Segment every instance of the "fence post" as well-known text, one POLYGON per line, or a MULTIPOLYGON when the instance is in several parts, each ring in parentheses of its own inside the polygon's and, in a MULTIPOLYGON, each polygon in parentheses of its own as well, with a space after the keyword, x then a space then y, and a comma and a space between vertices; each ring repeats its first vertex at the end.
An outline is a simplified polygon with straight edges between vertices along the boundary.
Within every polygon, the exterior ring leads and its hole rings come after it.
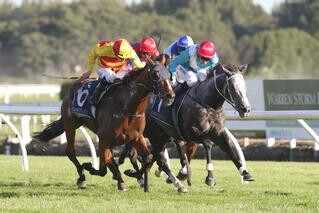
POLYGON ((67 140, 65 132, 64 133, 60 135, 60 144, 64 144, 68 141, 67 140))
POLYGON ((22 137, 23 139, 26 144, 30 142, 31 141, 30 130, 30 123, 31 117, 29 115, 25 115, 21 117, 21 123, 22 133, 22 137))
POLYGON ((294 138, 289 141, 290 153, 290 161, 293 161, 294 157, 293 156, 293 151, 296 147, 296 139, 294 138))
POLYGON ((275 146, 274 145, 276 141, 275 140, 275 138, 268 138, 266 141, 266 146, 269 147, 275 146))
POLYGON ((314 159, 315 161, 319 161, 319 144, 315 142, 314 143, 313 147, 314 153, 314 159))

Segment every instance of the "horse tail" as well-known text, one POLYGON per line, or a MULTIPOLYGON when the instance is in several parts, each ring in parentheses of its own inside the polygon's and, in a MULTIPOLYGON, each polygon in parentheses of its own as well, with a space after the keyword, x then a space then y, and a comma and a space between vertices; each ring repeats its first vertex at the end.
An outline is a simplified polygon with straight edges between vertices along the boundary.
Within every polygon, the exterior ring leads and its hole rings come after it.
POLYGON ((42 142, 47 142, 52 139, 60 135, 64 132, 64 128, 63 123, 61 118, 58 120, 53 122, 48 125, 47 126, 42 132, 36 132, 33 136, 33 138, 38 140, 42 142))

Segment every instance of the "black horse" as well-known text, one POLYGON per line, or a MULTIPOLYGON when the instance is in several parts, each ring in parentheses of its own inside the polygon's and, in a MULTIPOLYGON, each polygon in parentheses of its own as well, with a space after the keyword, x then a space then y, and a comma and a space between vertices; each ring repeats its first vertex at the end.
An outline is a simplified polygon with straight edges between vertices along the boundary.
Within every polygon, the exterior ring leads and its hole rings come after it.
MULTIPOLYGON (((254 180, 240 161, 237 154, 232 148, 229 143, 229 139, 224 126, 225 117, 223 107, 225 101, 231 104, 235 110, 239 112, 240 117, 245 117, 249 115, 250 109, 250 105, 246 95, 246 88, 243 74, 247 69, 247 65, 235 66, 237 65, 224 65, 218 64, 216 68, 206 80, 197 84, 188 90, 185 95, 180 106, 175 106, 176 115, 175 122, 175 128, 172 128, 160 119, 154 112, 160 108, 156 103, 156 96, 150 97, 149 107, 152 108, 148 115, 146 128, 144 134, 150 141, 152 146, 153 162, 156 161, 160 168, 167 174, 169 179, 177 187, 179 192, 187 192, 187 190, 171 171, 164 159, 163 153, 165 148, 165 144, 169 141, 171 137, 177 140, 183 140, 192 143, 202 143, 205 147, 207 158, 207 165, 208 175, 206 179, 206 184, 214 186, 215 182, 212 171, 211 156, 211 152, 212 142, 218 145, 230 158, 233 162, 245 181, 252 181, 254 180)), ((134 177, 134 171, 125 173, 134 177)), ((171 112, 175 107, 170 107, 171 112)))

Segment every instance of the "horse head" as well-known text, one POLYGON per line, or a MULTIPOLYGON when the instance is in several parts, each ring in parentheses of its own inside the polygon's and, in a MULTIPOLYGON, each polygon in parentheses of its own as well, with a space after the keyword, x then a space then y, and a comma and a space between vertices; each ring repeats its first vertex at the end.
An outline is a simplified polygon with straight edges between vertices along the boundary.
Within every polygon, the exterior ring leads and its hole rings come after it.
POLYGON ((150 67, 149 70, 148 79, 149 79, 147 87, 156 95, 163 99, 165 105, 169 106, 173 103, 175 98, 175 94, 171 86, 170 81, 170 74, 169 72, 162 63, 156 61, 155 63, 151 58, 147 58, 147 62, 148 62, 150 67))
MULTIPOLYGON (((247 98, 245 81, 243 75, 247 69, 247 64, 241 65, 240 66, 234 65, 224 65, 218 64, 214 72, 224 73, 225 79, 222 87, 218 89, 219 84, 215 82, 216 89, 221 96, 223 96, 228 103, 233 106, 234 109, 237 110, 241 118, 248 117, 251 110, 251 107, 248 98, 247 98)), ((217 79, 216 75, 214 79, 217 79)))

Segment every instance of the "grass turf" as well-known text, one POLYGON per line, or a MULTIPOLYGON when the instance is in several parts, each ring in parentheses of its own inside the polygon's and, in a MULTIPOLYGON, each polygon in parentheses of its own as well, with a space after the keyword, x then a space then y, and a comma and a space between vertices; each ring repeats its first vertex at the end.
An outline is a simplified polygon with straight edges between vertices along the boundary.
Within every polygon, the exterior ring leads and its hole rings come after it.
MULTIPOLYGON (((152 169, 151 178, 150 193, 144 193, 143 189, 139 187, 134 179, 124 177, 125 182, 129 185, 129 192, 119 192, 116 187, 116 182, 112 180, 110 172, 104 177, 91 176, 86 172, 88 188, 84 190, 78 190, 76 186, 77 172, 67 157, 29 157, 30 172, 21 172, 21 158, 17 156, 6 156, 0 155, 0 212, 107 212, 227 212, 319 212, 319 163, 273 162, 248 162, 248 170, 257 180, 247 185, 242 185, 237 171, 231 161, 214 161, 214 174, 218 183, 214 188, 210 188, 204 184, 206 174, 204 160, 194 160, 191 164, 193 171, 193 184, 189 189, 189 194, 179 194, 173 186, 166 184, 163 177, 159 178, 154 176, 155 165, 152 169)), ((179 167, 178 160, 170 160, 175 174, 179 167)), ((120 167, 121 171, 131 167, 126 159, 126 164, 120 167)), ((91 161, 89 157, 80 157, 80 162, 91 161)))

